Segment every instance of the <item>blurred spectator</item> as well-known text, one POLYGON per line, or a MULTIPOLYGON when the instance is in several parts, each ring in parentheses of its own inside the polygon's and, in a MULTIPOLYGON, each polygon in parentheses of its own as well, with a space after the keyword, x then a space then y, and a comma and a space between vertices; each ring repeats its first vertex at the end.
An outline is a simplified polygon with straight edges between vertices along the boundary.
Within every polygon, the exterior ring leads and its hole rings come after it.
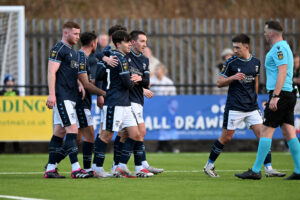
POLYGON ((151 78, 154 74, 154 71, 156 66, 161 63, 157 58, 152 55, 152 50, 148 47, 146 47, 144 51, 144 55, 149 59, 149 66, 150 76, 151 78))
POLYGON ((9 74, 8 74, 6 75, 5 76, 4 81, 4 85, 5 87, 0 91, 0 95, 3 96, 18 96, 19 94, 19 92, 15 89, 13 87, 15 83, 15 80, 13 76, 9 74))
POLYGON ((109 43, 109 36, 106 34, 101 34, 98 36, 98 40, 97 51, 103 51, 103 50, 109 43))
POLYGON ((106 34, 103 33, 99 35, 98 38, 97 48, 95 53, 91 53, 88 59, 88 64, 90 68, 91 72, 91 76, 92 80, 95 79, 95 76, 97 68, 97 62, 99 61, 98 56, 99 58, 99 55, 103 50, 109 43, 109 36, 106 34))
MULTIPOLYGON (((3 90, 0 91, 0 95, 3 96, 18 96, 19 94, 18 90, 14 89, 15 81, 14 77, 12 75, 8 74, 6 74, 4 80, 4 86, 3 90)), ((14 142, 12 143, 13 147, 15 153, 21 153, 21 151, 20 147, 19 142, 14 142)), ((0 143, 0 153, 6 152, 5 151, 5 143, 3 142, 4 143, 0 143)))
POLYGON ((234 51, 233 53, 232 49, 228 48, 225 48, 221 53, 222 62, 217 65, 217 66, 219 70, 220 71, 221 71, 226 60, 230 58, 234 55, 234 51))
POLYGON ((161 96, 176 95, 176 89, 172 80, 167 77, 166 74, 167 71, 165 65, 164 65, 160 63, 155 67, 154 76, 151 77, 150 80, 151 85, 166 85, 166 86, 154 86, 151 87, 151 91, 157 96, 161 96), (167 86, 168 85, 170 85, 172 86, 167 86))
MULTIPOLYGON (((160 63, 155 67, 154 74, 155 75, 150 78, 151 87, 151 91, 157 96, 163 96, 176 95, 176 89, 172 80, 167 77, 166 74, 167 71, 165 65, 164 65, 160 63), (152 86, 154 85, 167 85, 165 86, 152 86)), ((160 134, 160 135, 157 148, 157 152, 162 152, 164 151, 178 153, 179 151, 178 149, 174 149, 169 141, 173 136, 168 134, 163 131, 160 134)), ((174 107, 178 108, 178 104, 177 101, 170 101, 168 108, 169 113, 172 115, 176 114, 171 111, 175 108, 174 107)))
POLYGON ((294 85, 297 85, 299 90, 300 88, 300 55, 294 55, 294 66, 293 81, 294 85))

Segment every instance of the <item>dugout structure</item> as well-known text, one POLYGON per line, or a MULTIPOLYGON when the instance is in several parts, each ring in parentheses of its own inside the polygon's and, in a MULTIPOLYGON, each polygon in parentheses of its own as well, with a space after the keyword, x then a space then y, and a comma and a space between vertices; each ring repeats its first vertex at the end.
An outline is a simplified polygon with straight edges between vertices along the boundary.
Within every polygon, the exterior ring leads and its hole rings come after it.
MULTIPOLYGON (((6 74, 10 74, 14 76, 16 80, 16 85, 25 85, 25 25, 24 27, 25 21, 25 11, 24 6, 0 6, 0 82, 2 86, 4 78, 6 74)), ((19 88, 20 93, 23 97, 25 89, 23 88, 19 88)))

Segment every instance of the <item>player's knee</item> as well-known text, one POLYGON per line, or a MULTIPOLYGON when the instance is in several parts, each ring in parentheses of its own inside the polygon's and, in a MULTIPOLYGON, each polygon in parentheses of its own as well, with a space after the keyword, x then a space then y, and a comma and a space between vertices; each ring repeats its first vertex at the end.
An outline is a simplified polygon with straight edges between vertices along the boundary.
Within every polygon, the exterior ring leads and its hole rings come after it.
POLYGON ((139 130, 140 134, 140 137, 144 138, 146 134, 146 130, 144 128, 143 130, 139 130))
POLYGON ((226 135, 221 137, 220 136, 219 141, 224 145, 231 141, 232 137, 232 135, 226 135))
POLYGON ((100 138, 103 142, 108 143, 112 138, 113 133, 105 131, 102 131, 100 135, 100 138))
POLYGON ((128 138, 128 134, 122 134, 120 141, 120 142, 125 143, 126 139, 128 138))

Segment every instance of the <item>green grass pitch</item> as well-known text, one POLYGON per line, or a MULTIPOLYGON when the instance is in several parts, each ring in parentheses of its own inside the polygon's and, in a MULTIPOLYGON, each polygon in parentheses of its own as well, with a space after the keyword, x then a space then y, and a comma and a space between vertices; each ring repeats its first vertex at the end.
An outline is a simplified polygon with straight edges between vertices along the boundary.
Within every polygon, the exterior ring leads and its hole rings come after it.
MULTIPOLYGON (((178 200, 233 199, 273 199, 300 199, 300 193, 299 191, 300 181, 287 181, 282 178, 269 178, 263 177, 261 181, 249 180, 240 180, 235 177, 233 173, 244 171, 254 163, 255 159, 256 153, 222 153, 216 163, 216 169, 221 178, 210 178, 203 173, 202 169, 208 158, 208 153, 186 153, 174 154, 164 153, 160 154, 148 153, 147 157, 150 164, 154 166, 164 168, 165 172, 150 178, 142 178, 132 179, 118 178, 99 179, 95 178, 89 179, 72 179, 70 175, 70 167, 69 160, 65 159, 59 166, 61 174, 66 175, 67 179, 43 179, 43 168, 48 158, 47 154, 6 154, 0 155, 0 195, 8 195, 31 198, 72 200, 77 199, 96 199, 101 200, 116 199, 125 200, 129 199, 154 200, 160 200, 167 199, 178 200)), ((273 167, 286 172, 289 176, 294 168, 291 155, 288 153, 272 153, 273 167)), ((108 154, 106 158, 104 167, 108 172, 112 163, 112 155, 108 154)), ((129 161, 129 168, 134 171, 133 159, 129 161)), ((79 155, 79 159, 82 160, 82 155, 79 155)))

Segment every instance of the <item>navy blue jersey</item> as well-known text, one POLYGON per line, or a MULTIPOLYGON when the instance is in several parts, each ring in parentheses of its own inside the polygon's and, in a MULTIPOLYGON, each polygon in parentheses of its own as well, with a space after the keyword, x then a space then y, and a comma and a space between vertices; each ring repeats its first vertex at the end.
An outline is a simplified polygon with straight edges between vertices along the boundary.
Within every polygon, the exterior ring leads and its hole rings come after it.
MULTIPOLYGON (((88 77, 88 81, 91 82, 92 80, 92 76, 90 66, 88 61, 88 57, 83 50, 80 49, 77 53, 77 58, 79 65, 78 71, 78 75, 84 73, 86 73, 88 77)), ((82 103, 83 107, 83 108, 90 109, 91 109, 91 95, 89 91, 87 90, 85 90, 85 97, 82 103)), ((80 98, 79 96, 80 100, 78 101, 81 101, 81 96, 80 98)))
POLYGON ((114 48, 112 45, 107 45, 109 46, 104 47, 103 51, 97 52, 96 53, 96 57, 99 61, 103 61, 102 60, 104 56, 110 57, 114 48))
POLYGON ((103 82, 103 86, 101 87, 105 87, 106 92, 106 96, 104 98, 104 105, 113 106, 130 106, 131 104, 129 98, 129 89, 134 87, 134 82, 130 80, 130 73, 128 69, 128 63, 124 55, 120 52, 116 50, 113 50, 111 55, 113 56, 117 56, 118 62, 118 66, 114 67, 108 65, 104 65, 99 62, 98 64, 100 65, 98 69, 97 82, 98 82, 102 80, 103 82), (105 71, 107 73, 104 73, 104 69, 105 71))
POLYGON ((49 60, 55 62, 60 63, 60 67, 56 73, 55 92, 56 97, 57 101, 61 101, 66 100, 76 101, 78 97, 79 94, 78 89, 78 84, 77 80, 78 76, 78 65, 76 53, 72 48, 72 47, 65 43, 61 41, 60 41, 51 49, 50 53, 49 60))
POLYGON ((260 62, 257 58, 250 56, 250 58, 246 60, 234 56, 227 60, 224 65, 220 75, 225 77, 229 77, 236 74, 236 73, 240 72, 245 74, 246 78, 240 81, 236 80, 230 83, 229 86, 227 100, 226 105, 226 109, 247 112, 252 111, 258 109, 256 89, 255 86, 255 78, 259 75, 260 67, 260 62))
POLYGON ((130 53, 129 53, 125 56, 128 62, 129 66, 129 70, 131 74, 136 74, 142 77, 142 81, 137 85, 134 86, 130 91, 129 97, 131 102, 137 103, 143 105, 144 103, 143 88, 148 88, 149 84, 149 74, 150 76, 149 67, 149 59, 142 54, 136 54, 132 49, 130 53))

